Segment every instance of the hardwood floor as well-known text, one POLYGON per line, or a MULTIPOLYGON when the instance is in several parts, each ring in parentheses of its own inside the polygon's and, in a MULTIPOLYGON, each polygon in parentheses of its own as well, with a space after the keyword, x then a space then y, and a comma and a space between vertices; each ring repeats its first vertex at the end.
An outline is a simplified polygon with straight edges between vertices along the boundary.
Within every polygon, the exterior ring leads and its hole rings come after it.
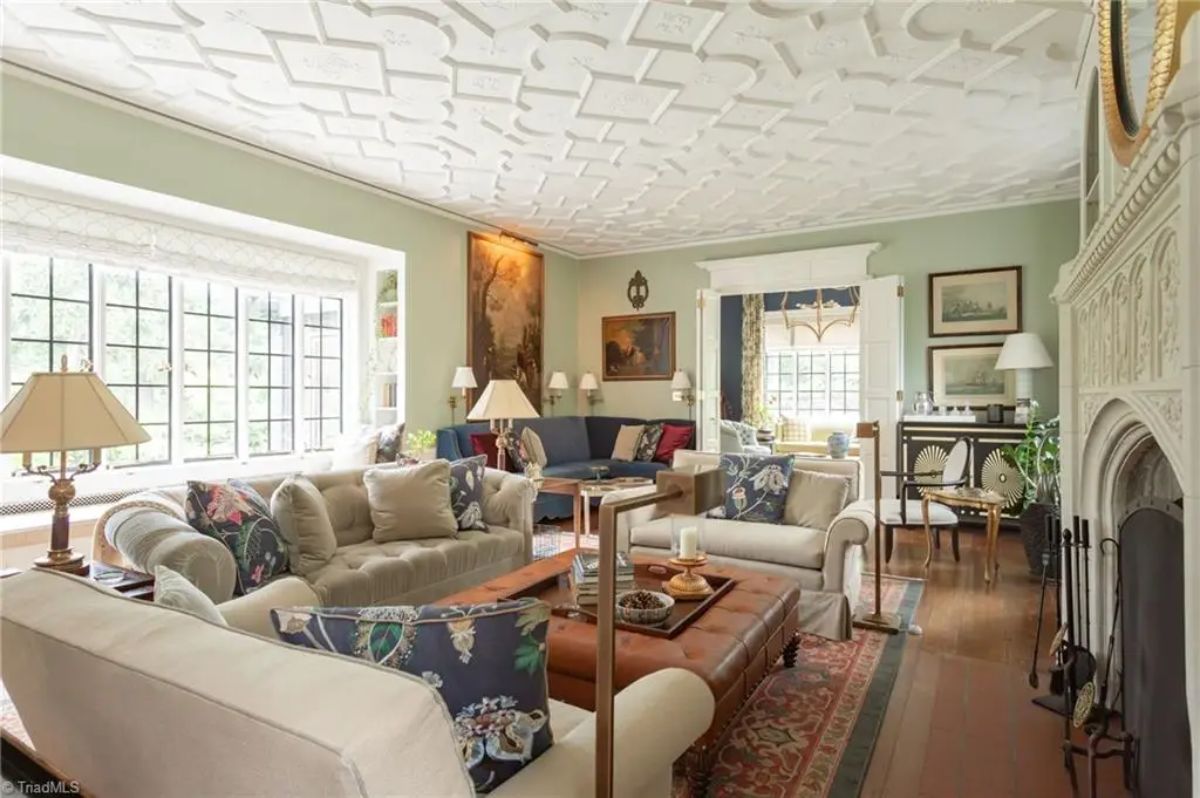
MULTIPOLYGON (((1039 648, 1041 690, 1031 689, 1027 683, 1041 583, 1029 576, 1021 543, 1015 533, 1002 534, 999 547, 1000 575, 990 588, 983 581, 983 534, 964 527, 961 537, 961 562, 955 564, 946 534, 940 551, 936 550, 927 576, 923 569, 925 547, 923 531, 898 530, 895 553, 884 573, 928 579, 916 618, 925 634, 910 640, 862 793, 865 798, 1054 798, 1073 795, 1061 752, 1062 718, 1030 703, 1031 698, 1046 690, 1048 681, 1046 652, 1053 629, 1053 596, 1047 598, 1047 621, 1039 648)), ((1124 796, 1117 761, 1101 762, 1098 796, 1124 796)), ((1086 761, 1079 758, 1080 794, 1086 796, 1086 761)))

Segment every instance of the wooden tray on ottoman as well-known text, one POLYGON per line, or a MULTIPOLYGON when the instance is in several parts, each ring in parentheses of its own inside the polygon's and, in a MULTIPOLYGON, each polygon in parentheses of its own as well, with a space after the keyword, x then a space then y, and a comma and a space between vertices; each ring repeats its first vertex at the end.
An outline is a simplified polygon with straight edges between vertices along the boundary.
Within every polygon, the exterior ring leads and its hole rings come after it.
MULTIPOLYGON (((637 624, 616 620, 615 625, 617 629, 668 639, 674 638, 734 587, 735 579, 707 574, 706 578, 713 587, 713 592, 701 601, 676 600, 671 613, 665 621, 657 625, 637 624)), ((529 597, 536 597, 549 604, 554 615, 593 624, 597 622, 595 608, 591 606, 579 606, 575 604, 567 569, 545 577, 505 597, 511 599, 529 597)), ((652 563, 635 563, 635 588, 663 593, 663 583, 682 570, 668 565, 652 563)))

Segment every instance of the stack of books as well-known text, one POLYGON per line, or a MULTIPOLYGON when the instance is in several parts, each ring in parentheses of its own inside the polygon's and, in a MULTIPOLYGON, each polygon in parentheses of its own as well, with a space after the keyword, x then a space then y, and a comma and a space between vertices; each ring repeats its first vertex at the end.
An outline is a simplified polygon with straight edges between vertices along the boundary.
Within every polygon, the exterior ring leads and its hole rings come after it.
MULTIPOLYGON (((571 587, 577 604, 581 606, 594 606, 598 604, 599 559, 598 554, 581 553, 574 557, 570 574, 571 587)), ((633 564, 624 553, 618 551, 616 560, 617 566, 615 583, 616 593, 636 589, 633 564)))

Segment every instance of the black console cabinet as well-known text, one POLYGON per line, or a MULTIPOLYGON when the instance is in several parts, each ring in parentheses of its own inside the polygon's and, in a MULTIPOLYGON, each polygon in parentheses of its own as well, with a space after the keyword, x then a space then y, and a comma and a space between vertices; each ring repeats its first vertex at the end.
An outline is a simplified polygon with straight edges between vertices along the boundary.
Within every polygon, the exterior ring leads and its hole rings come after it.
MULTIPOLYGON (((957 439, 966 438, 970 444, 969 485, 992 490, 1010 498, 1003 511, 1003 518, 1014 519, 1019 515, 1022 484, 1020 473, 1003 458, 1001 449, 1004 445, 1018 443, 1024 435, 1025 426, 1016 424, 908 421, 898 423, 898 461, 907 472, 941 470, 949 451, 957 439)), ((984 515, 968 510, 958 510, 963 521, 983 521, 984 515)))

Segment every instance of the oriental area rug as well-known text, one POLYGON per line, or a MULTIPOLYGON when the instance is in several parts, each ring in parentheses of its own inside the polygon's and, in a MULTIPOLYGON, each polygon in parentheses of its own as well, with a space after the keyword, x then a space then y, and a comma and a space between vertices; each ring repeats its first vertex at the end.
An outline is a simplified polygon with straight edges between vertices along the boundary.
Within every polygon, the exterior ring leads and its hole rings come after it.
MULTIPOLYGON (((908 634, 891 635, 855 628, 850 641, 838 642, 803 634, 797 665, 790 670, 777 663, 736 718, 718 749, 709 798, 855 798, 859 796, 897 675, 908 634)), ((912 620, 924 586, 922 581, 883 577, 882 588, 884 610, 900 613, 905 625, 912 620)), ((860 606, 870 606, 873 601, 873 582, 865 575, 860 606)), ((683 798, 688 794, 685 779, 678 773, 675 780, 675 796, 683 798)))

